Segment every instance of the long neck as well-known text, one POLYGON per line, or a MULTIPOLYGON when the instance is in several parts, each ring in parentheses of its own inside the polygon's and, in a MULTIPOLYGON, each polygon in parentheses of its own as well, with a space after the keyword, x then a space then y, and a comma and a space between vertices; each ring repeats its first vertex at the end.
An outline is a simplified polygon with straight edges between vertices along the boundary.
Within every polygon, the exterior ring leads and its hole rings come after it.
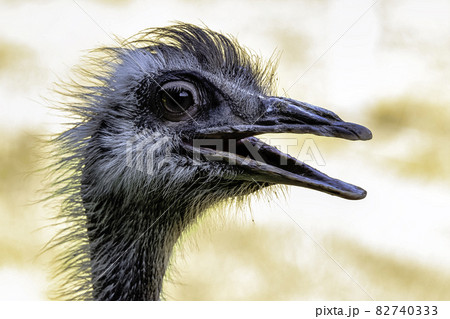
POLYGON ((163 207, 169 205, 157 205, 150 208, 137 205, 119 205, 116 198, 115 202, 107 201, 93 205, 85 204, 88 220, 88 234, 90 245, 93 296, 94 300, 159 300, 164 276, 173 247, 182 231, 185 223, 181 221, 180 215, 184 214, 179 206, 171 210, 164 210, 163 207))

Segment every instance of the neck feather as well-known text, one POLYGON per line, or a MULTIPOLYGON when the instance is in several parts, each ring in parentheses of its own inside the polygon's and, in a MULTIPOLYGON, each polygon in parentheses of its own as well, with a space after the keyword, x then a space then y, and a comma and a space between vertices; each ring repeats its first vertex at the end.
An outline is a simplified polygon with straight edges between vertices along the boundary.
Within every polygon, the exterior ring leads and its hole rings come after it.
POLYGON ((186 223, 180 222, 184 213, 179 207, 171 210, 164 210, 159 208, 169 205, 157 205, 150 208, 123 206, 119 209, 112 209, 112 205, 108 202, 91 210, 87 209, 88 225, 88 235, 90 243, 90 252, 92 276, 93 296, 94 300, 159 300, 162 288, 163 278, 167 268, 173 247, 182 231, 186 223))

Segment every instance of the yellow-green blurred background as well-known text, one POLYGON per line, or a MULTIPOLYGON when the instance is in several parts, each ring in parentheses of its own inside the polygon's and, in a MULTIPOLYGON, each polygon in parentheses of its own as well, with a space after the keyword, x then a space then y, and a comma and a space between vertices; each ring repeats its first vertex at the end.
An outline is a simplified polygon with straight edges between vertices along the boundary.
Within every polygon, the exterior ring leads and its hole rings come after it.
MULTIPOLYGON (((290 188, 287 197, 269 200, 253 198, 250 209, 237 210, 227 207, 210 215, 183 239, 176 249, 174 261, 164 288, 167 300, 393 300, 450 299, 450 146, 450 2, 445 0, 423 1, 417 0, 375 1, 326 1, 215 1, 197 0, 157 1, 55 1, 48 0, 32 1, 0 0, 0 299, 48 299, 51 254, 37 255, 53 234, 53 229, 45 227, 54 211, 42 204, 33 204, 41 195, 37 191, 45 186, 42 172, 32 173, 45 166, 43 148, 37 144, 38 137, 57 132, 63 119, 55 117, 46 100, 58 97, 51 91, 54 82, 68 79, 72 68, 89 49, 104 45, 114 45, 113 35, 125 38, 147 27, 164 26, 176 20, 206 25, 215 30, 236 36, 241 43, 268 59, 276 49, 280 53, 278 93, 331 109, 346 120, 363 124, 371 128, 375 138, 368 142, 354 142, 313 137, 326 164, 318 168, 331 175, 364 187, 369 192, 366 199, 354 202, 299 188, 290 188)), ((313 136, 298 137, 299 146, 289 148, 290 154, 297 155, 304 140, 313 136)))

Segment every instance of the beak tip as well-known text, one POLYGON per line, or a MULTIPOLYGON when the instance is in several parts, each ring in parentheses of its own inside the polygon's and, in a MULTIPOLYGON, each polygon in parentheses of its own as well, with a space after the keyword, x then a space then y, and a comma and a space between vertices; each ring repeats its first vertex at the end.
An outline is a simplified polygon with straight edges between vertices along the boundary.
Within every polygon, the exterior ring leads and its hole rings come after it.
POLYGON ((351 123, 352 125, 351 131, 353 132, 356 137, 357 140, 363 140, 363 141, 367 140, 371 140, 373 136, 371 131, 367 128, 361 125, 353 123, 351 123))
POLYGON ((360 200, 364 199, 367 195, 367 191, 359 187, 355 187, 357 188, 357 191, 353 191, 351 194, 351 195, 344 197, 345 199, 354 200, 360 200))
POLYGON ((359 199, 364 199, 367 195, 367 191, 363 189, 361 189, 362 191, 360 195, 359 199))
POLYGON ((361 136, 361 140, 371 140, 373 136, 372 132, 367 128, 365 128, 365 129, 360 136, 361 136))

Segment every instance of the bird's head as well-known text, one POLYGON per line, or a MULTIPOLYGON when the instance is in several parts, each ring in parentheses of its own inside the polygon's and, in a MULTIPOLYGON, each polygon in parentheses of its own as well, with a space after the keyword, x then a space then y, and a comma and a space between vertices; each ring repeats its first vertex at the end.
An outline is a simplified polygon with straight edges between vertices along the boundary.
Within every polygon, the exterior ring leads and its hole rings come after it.
POLYGON ((153 192, 159 192, 174 200, 189 188, 198 195, 216 193, 216 197, 223 198, 247 194, 269 185, 284 184, 306 187, 349 199, 362 199, 367 193, 361 188, 330 177, 265 143, 254 136, 265 133, 306 133, 355 140, 369 140, 372 133, 363 126, 343 121, 331 111, 288 98, 272 96, 272 87, 274 71, 271 62, 267 65, 238 45, 235 40, 209 30, 186 24, 178 24, 171 27, 152 29, 125 43, 124 47, 105 49, 109 56, 102 61, 103 72, 94 75, 100 84, 85 90, 84 99, 90 103, 84 123, 76 128, 87 142, 83 152, 85 172, 86 192, 94 192, 98 185, 112 192, 130 194, 143 199, 153 192))

